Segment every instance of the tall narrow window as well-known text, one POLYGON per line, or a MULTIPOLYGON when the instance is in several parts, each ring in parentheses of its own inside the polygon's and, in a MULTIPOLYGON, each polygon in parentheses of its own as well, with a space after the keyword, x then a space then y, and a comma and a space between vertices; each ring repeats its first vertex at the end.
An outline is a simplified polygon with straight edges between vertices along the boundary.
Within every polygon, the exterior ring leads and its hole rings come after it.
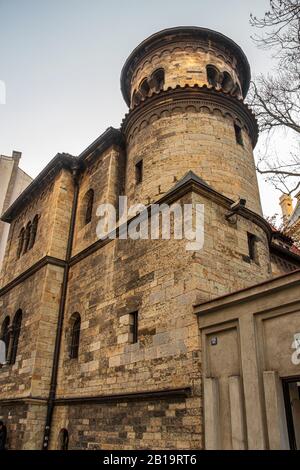
POLYGON ((85 196, 85 220, 84 218, 85 225, 89 224, 91 222, 92 218, 93 207, 94 201, 94 193, 93 189, 89 189, 85 196))
POLYGON ((21 255, 24 247, 25 235, 25 230, 26 229, 22 228, 19 235, 18 240, 17 258, 20 258, 21 255))
POLYGON ((1 331, 1 339, 5 344, 5 349, 6 359, 8 358, 8 354, 10 341, 10 333, 9 329, 10 323, 10 317, 8 316, 7 315, 2 324, 1 331))
POLYGON ((72 327, 71 334, 70 355, 70 359, 74 359, 78 358, 80 339, 81 318, 79 314, 80 313, 75 313, 72 317, 72 327))
POLYGON ((136 184, 140 184, 142 182, 143 178, 143 160, 140 160, 135 166, 135 170, 136 184))
POLYGON ((21 330, 22 318, 22 311, 18 310, 15 315, 13 322, 12 337, 12 344, 10 360, 10 364, 15 364, 18 350, 19 340, 21 330))
POLYGON ((247 233, 248 242, 248 246, 249 256, 250 260, 254 260, 255 261, 257 257, 256 252, 256 245, 257 239, 255 235, 250 233, 247 233))
POLYGON ((31 230, 29 244, 28 248, 29 250, 34 246, 36 238, 37 231, 38 225, 38 215, 36 215, 33 220, 31 230))
POLYGON ((25 230, 24 247, 23 253, 26 253, 28 251, 29 247, 30 239, 31 235, 31 231, 32 225, 30 220, 27 225, 25 230))
POLYGON ((64 428, 60 430, 58 438, 58 450, 64 450, 64 451, 68 450, 69 441, 69 437, 68 430, 64 428))
POLYGON ((134 312, 129 315, 130 323, 130 332, 131 342, 133 343, 137 343, 138 341, 138 311, 134 312))
POLYGON ((235 132, 236 143, 240 145, 244 145, 243 144, 242 132, 241 127, 240 127, 236 124, 234 124, 234 128, 235 132))

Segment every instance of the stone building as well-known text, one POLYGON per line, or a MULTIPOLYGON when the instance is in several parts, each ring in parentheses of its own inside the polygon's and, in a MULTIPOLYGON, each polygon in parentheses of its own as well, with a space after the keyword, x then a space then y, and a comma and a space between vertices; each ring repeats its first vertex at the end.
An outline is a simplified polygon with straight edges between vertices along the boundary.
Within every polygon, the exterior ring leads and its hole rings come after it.
MULTIPOLYGON (((0 289, 0 317, 1 333, 7 345, 7 363, 0 371, 0 416, 8 424, 9 446, 13 449, 132 449, 273 448, 288 446, 287 427, 279 384, 292 384, 294 396, 300 369, 280 347, 293 341, 300 328, 299 311, 300 258, 288 244, 280 246, 269 224, 263 219, 253 156, 258 133, 255 117, 244 102, 250 82, 250 66, 240 47, 220 33, 198 27, 180 27, 161 31, 142 42, 127 59, 121 74, 121 90, 129 109, 119 129, 109 128, 77 157, 59 153, 4 214, 1 219, 11 224, 0 289), (123 235, 128 223, 121 223, 115 239, 97 237, 98 207, 102 202, 118 206, 119 195, 128 196, 128 204, 141 203, 148 206, 143 215, 148 219, 152 203, 204 205, 204 245, 201 250, 187 251, 185 239, 126 239, 123 235), (253 318, 265 326, 267 333, 261 328, 257 337, 253 318), (265 355, 275 355, 275 363, 259 361, 265 355)), ((288 425, 296 434, 299 424, 297 416, 290 413, 288 425)))
POLYGON ((280 202, 282 213, 284 230, 286 234, 294 239, 299 248, 300 246, 300 191, 296 196, 297 201, 295 207, 293 207, 293 201, 291 195, 283 194, 280 199, 280 202))
MULTIPOLYGON (((0 213, 5 211, 32 181, 32 178, 19 168, 19 164, 21 156, 21 152, 13 151, 12 156, 0 155, 0 213)), ((0 221, 0 272, 5 252, 5 249, 9 231, 9 225, 2 221, 0 221)))

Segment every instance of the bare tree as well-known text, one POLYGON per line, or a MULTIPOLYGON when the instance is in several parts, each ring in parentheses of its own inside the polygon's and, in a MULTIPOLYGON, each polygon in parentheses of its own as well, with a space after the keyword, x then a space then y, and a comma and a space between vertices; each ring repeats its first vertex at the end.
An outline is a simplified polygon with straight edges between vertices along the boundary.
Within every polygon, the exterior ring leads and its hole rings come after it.
POLYGON ((295 143, 283 157, 278 155, 267 145, 263 154, 259 156, 257 164, 257 171, 264 175, 266 180, 272 183, 276 188, 285 193, 292 194, 299 190, 300 186, 300 0, 270 0, 270 8, 261 19, 251 15, 250 20, 251 25, 259 31, 253 38, 258 47, 272 51, 273 57, 277 59, 278 71, 273 75, 264 76, 260 75, 251 85, 248 101, 256 113, 261 131, 268 134, 267 144, 271 139, 279 131, 284 131, 289 138, 289 142, 295 143))

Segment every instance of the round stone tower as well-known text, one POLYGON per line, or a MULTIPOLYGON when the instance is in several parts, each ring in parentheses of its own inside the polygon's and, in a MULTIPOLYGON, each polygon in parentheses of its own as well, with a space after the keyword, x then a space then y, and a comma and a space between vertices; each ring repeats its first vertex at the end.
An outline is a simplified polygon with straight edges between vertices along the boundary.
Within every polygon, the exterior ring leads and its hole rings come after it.
POLYGON ((123 122, 122 129, 126 137, 127 151, 126 194, 130 202, 151 203, 158 199, 190 170, 203 179, 214 189, 234 200, 241 198, 246 199, 248 208, 261 215, 261 206, 253 155, 253 149, 257 141, 258 131, 255 117, 244 102, 249 87, 250 77, 250 67, 245 55, 239 46, 230 39, 220 33, 199 27, 176 27, 158 32, 141 43, 131 54, 124 65, 121 75, 121 87, 124 98, 130 109, 123 122))

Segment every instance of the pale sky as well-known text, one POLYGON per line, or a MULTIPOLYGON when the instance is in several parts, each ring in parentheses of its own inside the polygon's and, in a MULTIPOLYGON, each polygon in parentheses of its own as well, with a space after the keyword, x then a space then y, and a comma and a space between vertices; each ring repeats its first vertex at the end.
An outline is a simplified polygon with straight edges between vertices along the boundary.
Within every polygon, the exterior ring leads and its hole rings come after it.
MULTIPOLYGON (((127 57, 140 42, 153 33, 165 28, 183 25, 199 26, 217 30, 230 37, 242 47, 251 65, 252 75, 269 72, 274 65, 268 52, 257 50, 250 37, 254 32, 249 23, 250 11, 260 17, 270 4, 268 0, 216 0, 212 2, 205 0, 191 0, 187 2, 176 0, 153 0, 149 2, 138 0, 113 0, 109 2, 100 0, 0 0, 0 79, 6 84, 6 104, 0 104, 0 154, 11 155, 12 150, 22 151, 21 167, 34 178, 59 151, 76 155, 80 153, 109 126, 119 127, 127 108, 120 93, 120 71, 127 57)), ((260 186, 263 206, 266 216, 278 211, 278 193, 260 179, 260 186)), ((277 146, 285 148, 287 143, 281 141, 277 146)))

